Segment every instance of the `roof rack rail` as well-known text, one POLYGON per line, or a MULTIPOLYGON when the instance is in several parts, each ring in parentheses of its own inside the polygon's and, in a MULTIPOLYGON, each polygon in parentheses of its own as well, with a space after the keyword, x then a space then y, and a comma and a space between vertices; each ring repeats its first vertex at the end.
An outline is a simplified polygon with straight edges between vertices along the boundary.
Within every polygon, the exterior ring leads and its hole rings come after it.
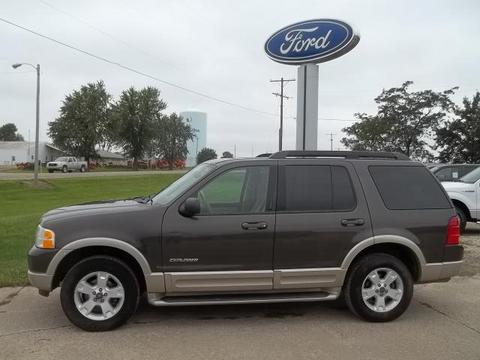
POLYGON ((402 153, 394 152, 384 152, 362 151, 327 151, 305 150, 307 151, 299 150, 293 150, 289 151, 280 151, 275 153, 270 156, 270 159, 283 159, 295 157, 326 157, 330 158, 335 157, 339 157, 347 159, 385 159, 406 160, 410 160, 410 158, 402 153))
POLYGON ((255 157, 260 158, 266 158, 264 157, 268 158, 273 154, 271 153, 263 153, 258 155, 255 157))

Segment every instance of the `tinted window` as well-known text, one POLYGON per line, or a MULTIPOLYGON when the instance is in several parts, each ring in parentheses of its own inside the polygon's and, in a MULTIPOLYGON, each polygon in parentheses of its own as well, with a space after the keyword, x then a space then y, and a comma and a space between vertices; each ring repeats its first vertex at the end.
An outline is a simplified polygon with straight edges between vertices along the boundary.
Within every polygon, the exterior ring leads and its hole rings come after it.
POLYGON ((445 167, 443 168, 442 168, 436 172, 435 171, 435 176, 441 181, 450 180, 453 178, 453 174, 456 173, 457 176, 456 176, 458 179, 458 173, 457 169, 454 169, 450 167, 445 167))
POLYGON ((279 188, 279 200, 278 209, 285 211, 320 211, 349 210, 355 207, 355 198, 350 178, 347 171, 344 167, 330 166, 285 166, 281 168, 279 188))
POLYGON ((199 198, 201 207, 201 215, 244 214, 252 214, 265 212, 266 208, 269 178, 269 167, 265 166, 252 166, 232 169, 221 174, 204 186, 196 195, 199 198))
POLYGON ((333 206, 335 210, 343 210, 352 209, 356 206, 356 201, 350 177, 346 168, 339 166, 333 166, 332 168, 333 196, 333 206))
POLYGON ((393 210, 424 209, 429 209, 450 208, 450 204, 444 192, 426 168, 422 167, 402 166, 370 166, 369 170, 386 207, 393 210))

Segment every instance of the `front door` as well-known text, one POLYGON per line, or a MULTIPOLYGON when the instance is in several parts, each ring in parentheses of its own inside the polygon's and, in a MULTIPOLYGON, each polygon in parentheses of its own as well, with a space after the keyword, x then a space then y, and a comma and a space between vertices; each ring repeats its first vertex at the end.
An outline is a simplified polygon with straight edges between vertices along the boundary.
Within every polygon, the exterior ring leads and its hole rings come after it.
POLYGON ((273 200, 276 181, 274 167, 261 165, 262 166, 251 165, 218 170, 170 206, 165 215, 162 228, 163 258, 167 293, 182 293, 243 292, 273 289, 273 246, 275 223, 275 217, 273 200), (201 207, 201 213, 190 218, 179 214, 179 206, 189 197, 198 197, 201 207))
POLYGON ((280 289, 337 287, 341 285, 345 272, 340 268, 342 262, 348 251, 357 243, 372 236, 370 217, 359 180, 351 164, 333 159, 299 160, 301 159, 282 161, 278 171, 278 193, 274 268, 275 288, 280 289))

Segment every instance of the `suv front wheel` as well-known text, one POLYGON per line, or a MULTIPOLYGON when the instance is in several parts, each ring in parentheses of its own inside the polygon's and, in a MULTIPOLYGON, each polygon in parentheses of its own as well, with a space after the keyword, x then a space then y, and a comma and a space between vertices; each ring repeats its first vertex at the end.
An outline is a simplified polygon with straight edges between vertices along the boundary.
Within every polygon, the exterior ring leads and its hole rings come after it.
POLYGON ((107 256, 94 256, 82 260, 72 267, 63 280, 60 297, 63 310, 70 321, 79 328, 89 331, 104 331, 113 329, 125 323, 137 309, 139 298, 139 286, 136 276, 126 264, 116 258, 107 256))
POLYGON ((395 257, 388 254, 379 253, 364 256, 357 262, 353 266, 347 277, 344 291, 345 295, 345 300, 351 311, 360 317, 368 321, 377 322, 384 322, 393 320, 402 315, 409 305, 413 294, 413 281, 411 273, 402 261, 395 257))

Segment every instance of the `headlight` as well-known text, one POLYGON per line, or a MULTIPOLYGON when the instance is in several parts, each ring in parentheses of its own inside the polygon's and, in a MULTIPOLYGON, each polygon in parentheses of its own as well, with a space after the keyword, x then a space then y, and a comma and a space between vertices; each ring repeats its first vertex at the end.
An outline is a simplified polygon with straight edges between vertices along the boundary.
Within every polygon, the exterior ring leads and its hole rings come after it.
POLYGON ((35 242, 35 246, 39 248, 46 249, 54 249, 55 247, 55 234, 52 230, 44 228, 43 227, 39 225, 37 230, 35 242))

